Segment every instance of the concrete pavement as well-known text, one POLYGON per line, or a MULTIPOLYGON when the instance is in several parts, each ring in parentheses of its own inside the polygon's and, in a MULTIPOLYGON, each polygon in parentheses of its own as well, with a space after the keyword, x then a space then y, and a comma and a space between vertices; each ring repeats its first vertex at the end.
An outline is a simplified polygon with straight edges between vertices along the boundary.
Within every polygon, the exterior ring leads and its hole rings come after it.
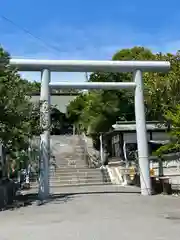
POLYGON ((92 240, 121 239, 125 240, 128 239, 149 240, 172 239, 174 240, 179 239, 180 233, 180 201, 179 197, 167 196, 159 196, 143 197, 136 193, 123 193, 113 192, 109 193, 104 191, 104 193, 74 194, 67 196, 56 197, 51 201, 45 205, 39 206, 35 204, 12 211, 5 211, 0 213, 0 239, 3 240, 26 240, 37 240, 41 239, 46 240, 55 239, 92 240))

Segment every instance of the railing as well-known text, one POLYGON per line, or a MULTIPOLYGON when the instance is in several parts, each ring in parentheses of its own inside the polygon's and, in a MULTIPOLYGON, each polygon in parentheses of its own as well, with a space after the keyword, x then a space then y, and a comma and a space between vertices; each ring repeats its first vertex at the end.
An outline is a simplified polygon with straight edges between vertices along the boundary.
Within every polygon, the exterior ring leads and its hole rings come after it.
POLYGON ((90 169, 91 168, 95 168, 100 167, 100 157, 98 156, 96 156, 90 153, 89 150, 87 142, 87 138, 85 134, 86 133, 82 133, 80 134, 79 132, 78 136, 79 134, 80 143, 81 141, 81 146, 83 147, 84 153, 84 157, 86 162, 90 169))
MULTIPOLYGON (((149 156, 149 159, 151 163, 151 168, 155 169, 153 170, 158 170, 163 173, 163 176, 173 177, 178 176, 180 176, 180 153, 178 152, 174 153, 172 153, 164 154, 160 160, 158 156, 149 156), (176 173, 164 173, 165 168, 166 169, 169 169, 176 170, 176 173), (170 162, 171 163, 173 162, 172 166, 169 166, 170 162), (162 168, 163 170, 159 169, 162 168)), ((138 159, 138 155, 137 150, 133 151, 130 151, 128 155, 131 157, 132 156, 134 157, 134 161, 128 161, 128 159, 125 160, 129 163, 124 165, 126 165, 124 169, 125 174, 128 174, 130 169, 130 165, 135 167, 136 169, 136 173, 138 173, 142 170, 140 169, 139 168, 138 159)), ((155 176, 157 177, 160 175, 156 173, 155 176)))

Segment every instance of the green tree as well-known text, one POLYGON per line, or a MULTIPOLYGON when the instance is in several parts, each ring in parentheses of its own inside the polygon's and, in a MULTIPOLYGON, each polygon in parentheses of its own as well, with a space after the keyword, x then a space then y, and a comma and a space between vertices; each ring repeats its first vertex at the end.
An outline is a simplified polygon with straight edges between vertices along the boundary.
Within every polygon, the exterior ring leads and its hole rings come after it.
POLYGON ((151 52, 151 50, 143 47, 139 47, 135 46, 136 47, 126 49, 122 49, 122 50, 116 52, 112 58, 112 60, 121 60, 125 61, 142 60, 142 61, 147 60, 156 60, 156 55, 151 52))
POLYGON ((176 107, 177 104, 179 104, 180 98, 178 92, 179 94, 180 86, 180 63, 179 59, 180 55, 178 51, 176 54, 169 54, 171 53, 164 54, 160 53, 156 54, 156 59, 154 60, 159 60, 170 61, 171 65, 171 70, 167 73, 145 73, 144 75, 145 89, 145 100, 147 104, 148 108, 148 115, 150 119, 161 120, 167 121, 165 117, 164 117, 169 109, 176 107))
POLYGON ((36 105, 30 102, 30 97, 27 96, 31 88, 31 84, 27 81, 21 78, 16 69, 12 68, 9 64, 10 55, 1 48, 0 49, 0 59, 1 63, 0 74, 0 139, 1 143, 5 146, 9 153, 13 156, 15 151, 16 152, 28 149, 29 141, 34 135, 38 134, 41 130, 39 127, 39 104, 36 105))
POLYGON ((169 133, 171 141, 165 145, 160 147, 155 153, 155 155, 161 156, 161 155, 176 151, 180 152, 180 104, 177 104, 175 108, 174 106, 172 109, 167 110, 167 111, 165 115, 166 120, 171 124, 171 130, 169 133))
MULTIPOLYGON (((91 134, 108 131, 114 123, 118 120, 134 120, 135 117, 134 112, 134 107, 133 92, 124 90, 116 91, 109 91, 101 90, 99 91, 92 91, 87 94, 86 101, 83 101, 83 105, 80 109, 78 105, 70 104, 70 108, 71 112, 76 112, 80 113, 81 118, 81 122, 85 128, 89 130, 88 132, 91 134)), ((144 59, 150 60, 153 56, 150 50, 136 47, 132 49, 124 49, 120 51, 113 56, 113 60, 121 60, 144 59)), ((111 82, 132 81, 132 73, 101 73, 97 72, 91 74, 89 80, 91 82, 111 82)), ((78 99, 79 104, 81 104, 81 98, 78 99)))
MULTIPOLYGON (((145 102, 147 110, 146 115, 146 120, 160 120, 166 121, 165 114, 168 110, 174 108, 179 103, 180 77, 180 53, 173 54, 167 53, 168 54, 159 53, 155 54, 149 49, 142 47, 136 47, 129 49, 123 49, 117 52, 112 58, 114 61, 119 60, 154 60, 171 61, 171 69, 169 73, 143 73, 145 102)), ((119 120, 134 120, 134 97, 132 92, 124 90, 116 91, 107 91, 101 90, 99 91, 91 91, 86 95, 86 99, 78 98, 78 104, 71 103, 69 106, 69 114, 74 113, 78 113, 78 117, 74 114, 74 119, 81 122, 85 129, 91 134, 107 131, 111 128, 112 124, 119 120)), ((111 82, 132 81, 133 77, 133 73, 101 73, 95 72, 90 75, 89 82, 111 82)))
POLYGON ((83 93, 78 96, 72 101, 71 102, 67 107, 67 116, 68 118, 71 123, 75 123, 77 124, 81 122, 82 118, 81 116, 83 111, 85 107, 87 102, 88 102, 88 94, 83 94, 83 93))

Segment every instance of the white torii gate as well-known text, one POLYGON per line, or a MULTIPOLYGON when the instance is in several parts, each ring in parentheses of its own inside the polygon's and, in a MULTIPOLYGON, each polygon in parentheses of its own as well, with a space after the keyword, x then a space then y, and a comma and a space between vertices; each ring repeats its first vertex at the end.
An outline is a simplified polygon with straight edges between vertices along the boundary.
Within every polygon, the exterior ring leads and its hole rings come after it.
POLYGON ((49 110, 50 104, 50 93, 49 88, 57 88, 96 89, 108 89, 112 90, 114 89, 133 88, 135 92, 135 106, 136 126, 138 150, 140 172, 141 194, 144 195, 151 195, 151 185, 149 169, 148 151, 146 127, 144 103, 142 72, 162 72, 170 70, 170 63, 163 61, 98 61, 64 60, 46 60, 24 59, 10 59, 10 65, 17 68, 20 71, 41 71, 41 92, 40 96, 41 106, 41 126, 43 129, 43 133, 41 136, 40 147, 41 151, 40 158, 41 163, 40 174, 39 195, 41 199, 46 199, 49 195, 49 171, 50 149, 50 134, 49 130, 50 122, 50 114, 49 110), (59 72, 133 72, 133 82, 75 82, 59 82, 55 83, 50 81, 50 73, 54 71, 59 72))

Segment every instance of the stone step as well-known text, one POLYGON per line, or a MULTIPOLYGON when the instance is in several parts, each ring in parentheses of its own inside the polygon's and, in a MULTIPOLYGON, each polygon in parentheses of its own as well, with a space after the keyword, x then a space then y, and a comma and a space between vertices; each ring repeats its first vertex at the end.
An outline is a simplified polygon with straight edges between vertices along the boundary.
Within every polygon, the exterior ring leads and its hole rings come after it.
POLYGON ((82 177, 85 176, 89 176, 89 177, 93 176, 91 177, 95 176, 93 177, 98 176, 102 176, 106 175, 107 177, 108 173, 104 173, 102 174, 98 172, 88 172, 90 173, 87 172, 85 173, 66 173, 68 174, 63 173, 59 174, 60 173, 56 174, 58 173, 54 174, 53 173, 48 175, 52 177, 55 176, 55 177, 59 177, 63 176, 61 177, 65 176, 69 177, 76 176, 82 177))
MULTIPOLYGON (((100 173, 99 172, 95 173, 97 172, 90 173, 92 172, 88 173, 84 173, 80 172, 82 173, 70 174, 72 173, 68 174, 56 174, 52 175, 54 174, 50 175, 51 180, 52 179, 57 178, 64 178, 79 177, 81 178, 86 177, 93 178, 94 176, 94 178, 98 176, 104 176, 100 173)), ((104 173, 105 176, 108 176, 108 173, 104 173)))
MULTIPOLYGON (((56 173, 69 172, 74 172, 72 173, 77 172, 101 172, 101 170, 97 168, 93 168, 81 167, 65 167, 63 168, 58 168, 56 169, 56 173)), ((49 171, 51 172, 52 171, 53 173, 53 170, 49 171)))
POLYGON ((80 158, 78 155, 77 159, 74 155, 71 159, 71 157, 64 156, 62 157, 61 155, 61 158, 56 157, 56 163, 59 164, 65 164, 69 162, 70 161, 74 162, 73 161, 83 164, 84 163, 86 159, 85 158, 80 156, 80 158))
POLYGON ((71 163, 66 163, 60 164, 62 163, 58 164, 58 168, 67 167, 72 167, 70 166, 74 167, 72 166, 78 166, 80 168, 86 168, 84 167, 88 168, 87 164, 83 163, 85 164, 74 162, 76 163, 73 162, 71 163))
MULTIPOLYGON (((53 189, 61 187, 70 187, 77 186, 75 187, 87 186, 102 185, 112 185, 112 183, 108 182, 107 183, 101 182, 95 182, 91 183, 75 183, 67 184, 63 184, 51 185, 50 183, 50 191, 52 192, 53 189)), ((32 185, 31 187, 32 191, 34 188, 34 190, 38 190, 38 185, 32 185)))
POLYGON ((85 155, 76 155, 70 156, 66 154, 67 155, 55 156, 56 160, 56 161, 65 163, 69 161, 74 161, 72 160, 80 162, 84 162, 85 158, 86 160, 85 155))
POLYGON ((51 180, 58 180, 65 179, 69 179, 69 180, 74 178, 81 179, 102 179, 104 177, 109 178, 109 175, 108 174, 100 175, 102 174, 98 174, 94 175, 96 174, 93 174, 89 175, 56 175, 54 176, 50 175, 49 178, 51 180))
MULTIPOLYGON (((61 170, 54 172, 52 169, 49 173, 50 176, 54 176, 52 175, 59 176, 68 176, 77 175, 81 176, 85 175, 87 176, 92 175, 90 176, 95 175, 102 175, 102 173, 99 169, 89 169, 91 170, 87 169, 83 170, 83 169, 78 170, 78 169, 71 170, 70 168, 70 170, 66 169, 61 169, 61 170)), ((103 174, 107 174, 107 175, 109 174, 105 171, 103 174)), ((38 174, 34 174, 35 177, 38 174)))
MULTIPOLYGON (((99 175, 94 175, 90 176, 56 176, 48 178, 51 180, 49 181, 54 181, 52 182, 57 181, 68 180, 68 181, 73 179, 84 180, 95 180, 93 179, 103 180, 103 177, 105 176, 99 175)), ((107 177, 106 175, 105 177, 107 177)))
MULTIPOLYGON (((98 169, 79 169, 73 168, 75 169, 71 169, 63 168, 65 169, 60 169, 55 172, 52 170, 50 170, 49 175, 51 176, 55 175, 56 176, 73 176, 71 175, 85 176, 83 175, 89 176, 89 175, 91 176, 102 175, 102 172, 98 169)), ((108 175, 108 172, 106 171, 104 171, 103 174, 108 175)), ((34 177, 36 175, 35 173, 34 177)))
POLYGON ((59 169, 67 169, 67 170, 71 168, 75 168, 75 169, 79 168, 83 168, 86 169, 87 167, 87 165, 79 165, 73 164, 75 165, 72 164, 70 165, 62 165, 57 168, 56 167, 56 171, 59 169))
POLYGON ((66 179, 56 180, 50 181, 50 185, 52 186, 60 184, 69 184, 84 183, 90 183, 88 184, 96 182, 103 182, 101 183, 106 182, 110 182, 105 179, 104 181, 101 176, 100 178, 99 178, 95 179, 88 179, 86 178, 82 179, 84 178, 80 179, 76 178, 70 179, 66 179))
MULTIPOLYGON (((76 186, 74 187, 83 186, 102 185, 107 184, 111 184, 108 172, 106 171, 102 171, 98 168, 89 168, 87 164, 85 155, 84 142, 80 140, 80 136, 76 136, 70 135, 72 136, 55 136, 51 142, 52 153, 55 157, 57 166, 56 171, 51 165, 49 170, 50 178, 49 176, 50 185, 50 189, 54 188, 70 186, 76 186)), ((31 185, 34 186, 34 184, 31 185)))
POLYGON ((69 181, 67 182, 76 181, 80 182, 83 181, 87 182, 96 181, 102 181, 107 180, 105 181, 110 181, 109 176, 103 176, 91 177, 93 178, 89 177, 77 177, 75 176, 71 178, 63 178, 65 177, 57 178, 50 178, 49 181, 52 182, 56 182, 69 181))
POLYGON ((81 172, 77 173, 79 172, 74 173, 70 172, 72 173, 61 172, 63 173, 50 173, 49 176, 52 177, 69 177, 69 178, 73 176, 77 176, 81 177, 85 176, 86 177, 91 177, 95 176, 93 177, 99 176, 103 176, 103 175, 107 176, 110 175, 106 172, 102 174, 101 172, 81 172))

